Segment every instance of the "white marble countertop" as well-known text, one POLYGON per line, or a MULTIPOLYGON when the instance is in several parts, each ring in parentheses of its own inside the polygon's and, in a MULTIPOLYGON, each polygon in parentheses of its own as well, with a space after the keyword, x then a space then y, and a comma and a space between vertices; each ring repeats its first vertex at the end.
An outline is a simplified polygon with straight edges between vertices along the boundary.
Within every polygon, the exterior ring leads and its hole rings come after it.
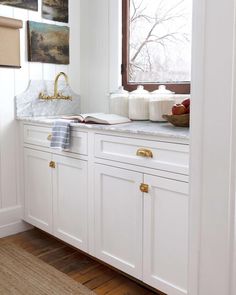
MULTIPOLYGON (((71 127, 77 127, 86 129, 103 130, 122 133, 133 134, 137 134, 162 137, 176 139, 189 140, 190 133, 189 128, 175 127, 168 123, 156 123, 148 121, 131 121, 133 122, 123 124, 109 125, 93 124, 75 123, 71 123, 71 127)), ((18 120, 30 123, 34 123, 52 125, 57 118, 53 117, 18 117, 17 120, 18 120)))

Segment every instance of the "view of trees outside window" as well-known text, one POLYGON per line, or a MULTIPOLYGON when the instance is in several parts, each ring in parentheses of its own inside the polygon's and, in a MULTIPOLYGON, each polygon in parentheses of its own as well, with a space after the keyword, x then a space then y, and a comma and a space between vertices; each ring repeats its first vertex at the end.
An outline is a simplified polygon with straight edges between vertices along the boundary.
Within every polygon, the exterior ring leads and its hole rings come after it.
POLYGON ((130 0, 130 37, 129 60, 129 82, 145 82, 149 83, 162 82, 183 82, 190 81, 191 61, 191 40, 192 18, 192 0, 130 0))

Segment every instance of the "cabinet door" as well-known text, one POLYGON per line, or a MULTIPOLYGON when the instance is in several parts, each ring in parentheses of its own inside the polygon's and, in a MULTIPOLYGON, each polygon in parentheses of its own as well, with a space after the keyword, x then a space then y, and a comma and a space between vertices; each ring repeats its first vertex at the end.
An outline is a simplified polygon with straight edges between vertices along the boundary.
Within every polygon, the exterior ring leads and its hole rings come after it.
POLYGON ((188 254, 188 184, 183 182, 152 176, 144 175, 144 182, 149 185, 149 193, 144 195, 144 282, 170 295, 180 295, 187 294, 187 276, 188 254))
POLYGON ((54 155, 53 157, 56 167, 53 172, 53 200, 54 206, 53 210, 54 224, 54 235, 68 243, 76 247, 85 251, 87 250, 87 198, 88 200, 87 191, 87 162, 76 159, 54 155))
POLYGON ((142 273, 142 213, 143 199, 142 194, 139 189, 140 184, 143 178, 143 174, 104 165, 97 164, 95 167, 95 251, 98 258, 115 267, 137 278, 142 279, 142 273))
POLYGON ((49 153, 34 150, 25 148, 24 151, 24 162, 25 184, 25 220, 31 224, 47 232, 52 233, 52 168, 48 167, 51 160, 51 154, 49 153))

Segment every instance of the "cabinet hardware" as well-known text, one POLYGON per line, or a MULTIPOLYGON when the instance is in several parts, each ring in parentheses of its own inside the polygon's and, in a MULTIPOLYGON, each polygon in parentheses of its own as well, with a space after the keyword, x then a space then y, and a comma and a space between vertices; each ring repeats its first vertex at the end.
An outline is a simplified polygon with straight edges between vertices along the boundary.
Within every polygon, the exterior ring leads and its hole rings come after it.
POLYGON ((50 134, 47 136, 47 140, 50 141, 52 140, 52 134, 50 134))
POLYGON ((148 193, 149 191, 149 185, 142 183, 140 186, 140 191, 144 193, 148 193))
POLYGON ((153 158, 153 154, 151 150, 147 149, 146 149, 141 148, 137 150, 136 155, 139 156, 149 158, 153 158))
POLYGON ((56 167, 56 163, 54 161, 50 161, 49 166, 51 168, 55 169, 56 167))

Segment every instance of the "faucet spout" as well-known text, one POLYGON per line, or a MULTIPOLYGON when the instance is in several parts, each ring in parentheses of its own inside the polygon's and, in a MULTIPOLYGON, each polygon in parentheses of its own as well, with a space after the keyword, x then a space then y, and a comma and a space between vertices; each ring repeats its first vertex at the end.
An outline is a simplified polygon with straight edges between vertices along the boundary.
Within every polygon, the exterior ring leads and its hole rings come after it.
POLYGON ((54 84, 54 97, 58 97, 60 96, 58 92, 58 81, 61 76, 64 76, 67 86, 69 84, 68 81, 68 76, 63 72, 61 72, 56 76, 54 84))

